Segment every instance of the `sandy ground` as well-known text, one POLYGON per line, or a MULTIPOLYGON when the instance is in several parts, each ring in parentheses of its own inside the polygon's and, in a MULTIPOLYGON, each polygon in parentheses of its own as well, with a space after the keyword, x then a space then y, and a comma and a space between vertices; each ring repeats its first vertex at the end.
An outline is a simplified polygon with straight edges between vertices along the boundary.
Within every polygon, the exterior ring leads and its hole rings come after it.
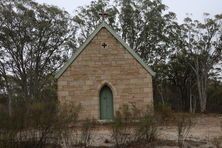
MULTIPOLYGON (((218 137, 222 135, 222 130, 220 126, 221 126, 222 118, 222 114, 221 116, 217 115, 218 116, 213 115, 209 116, 205 115, 200 115, 202 116, 196 117, 193 119, 194 123, 194 125, 191 130, 189 136, 188 134, 188 139, 197 140, 211 140, 216 137, 218 137)), ((163 127, 159 127, 160 134, 160 138, 162 139, 173 140, 177 139, 177 127, 175 126, 161 126, 163 127)))
MULTIPOLYGON (((222 136, 222 131, 221 127, 222 115, 201 115, 193 118, 194 123, 195 123, 186 139, 192 141, 193 143, 198 142, 197 147, 216 147, 212 144, 212 140, 220 136, 222 136)), ((92 145, 95 146, 113 146, 113 143, 111 139, 111 132, 109 128, 104 127, 102 128, 98 128, 93 132, 92 141, 92 145)), ((177 127, 174 125, 170 126, 159 126, 158 128, 159 130, 158 139, 163 140, 168 140, 177 141, 177 127)), ((196 147, 194 146, 186 146, 189 147, 196 147)), ((164 148, 168 147, 164 146, 164 148)))

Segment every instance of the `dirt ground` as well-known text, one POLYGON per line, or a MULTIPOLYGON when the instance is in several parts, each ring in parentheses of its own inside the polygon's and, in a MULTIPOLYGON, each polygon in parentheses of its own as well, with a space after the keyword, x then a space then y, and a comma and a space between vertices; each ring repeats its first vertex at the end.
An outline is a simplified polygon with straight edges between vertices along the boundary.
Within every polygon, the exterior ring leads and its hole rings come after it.
MULTIPOLYGON (((203 114, 199 115, 195 115, 192 119, 195 124, 194 125, 191 129, 190 134, 187 136, 186 141, 186 146, 184 147, 200 147, 207 148, 212 147, 212 148, 216 147, 215 140, 215 138, 221 137, 222 135, 222 122, 222 115, 216 115, 210 114, 204 115, 206 114, 203 114)), ((173 125, 163 126, 159 126, 158 129, 158 141, 165 141, 164 143, 152 145, 153 146, 144 146, 147 147, 159 147, 163 148, 174 147, 179 147, 174 144, 171 143, 177 143, 177 126, 172 124, 173 125)), ((104 126, 100 128, 95 128, 97 129, 93 132, 92 141, 92 145, 96 147, 98 146, 109 147, 113 146, 114 143, 112 142, 111 137, 111 133, 110 128, 104 126)), ((218 146, 222 148, 222 145, 218 146)))

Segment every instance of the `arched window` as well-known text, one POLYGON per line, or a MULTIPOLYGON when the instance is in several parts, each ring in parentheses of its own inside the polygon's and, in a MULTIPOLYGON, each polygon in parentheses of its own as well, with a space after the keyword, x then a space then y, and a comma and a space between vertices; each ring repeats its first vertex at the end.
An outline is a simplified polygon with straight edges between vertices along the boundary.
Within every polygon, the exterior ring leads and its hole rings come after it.
POLYGON ((100 99, 99 97, 100 101, 99 99, 100 103, 100 119, 103 120, 112 120, 113 118, 113 94, 111 89, 106 85, 105 85, 101 88, 100 93, 100 99))

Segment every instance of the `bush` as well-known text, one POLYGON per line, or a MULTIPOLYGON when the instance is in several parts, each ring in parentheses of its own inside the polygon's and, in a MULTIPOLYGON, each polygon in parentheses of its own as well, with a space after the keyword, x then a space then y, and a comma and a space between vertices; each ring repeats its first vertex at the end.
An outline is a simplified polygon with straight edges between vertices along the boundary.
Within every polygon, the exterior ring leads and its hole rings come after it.
POLYGON ((216 148, 221 148, 222 146, 222 136, 218 137, 217 137, 212 140, 212 142, 216 148))
POLYGON ((128 113, 130 113, 128 109, 130 109, 125 105, 124 104, 123 109, 124 107, 123 112, 119 111, 116 112, 116 118, 115 116, 114 121, 112 125, 112 137, 116 147, 118 148, 121 147, 126 147, 130 141, 130 128, 128 124, 131 122, 130 116, 126 116, 130 114, 128 113))
POLYGON ((92 140, 93 129, 95 126, 95 122, 96 124, 95 120, 91 119, 86 119, 81 126, 82 126, 81 128, 81 132, 79 144, 80 145, 84 147, 86 147, 90 145, 92 140))
POLYGON ((150 115, 149 107, 147 105, 147 109, 144 111, 140 110, 133 104, 129 105, 123 105, 120 109, 120 110, 116 112, 116 116, 113 123, 112 128, 112 137, 116 147, 126 147, 130 144, 139 142, 148 143, 149 143, 156 139, 157 134, 158 132, 157 127, 156 120, 154 116, 150 115))
POLYGON ((215 146, 217 148, 221 148, 222 146, 222 121, 221 119, 220 125, 221 135, 218 137, 214 138, 212 142, 215 146))
POLYGON ((176 120, 177 124, 177 129, 178 139, 178 143, 179 147, 183 147, 184 145, 184 141, 187 137, 189 134, 191 129, 194 124, 192 121, 192 119, 190 115, 184 114, 180 114, 182 115, 178 116, 176 120))
POLYGON ((170 121, 175 119, 175 117, 172 110, 170 105, 166 104, 157 104, 155 108, 156 110, 156 114, 155 112, 156 116, 160 119, 157 119, 161 122, 159 123, 165 124, 170 121))
POLYGON ((137 142, 142 142, 149 143, 153 141, 157 138, 157 133, 158 133, 157 129, 157 125, 155 117, 148 114, 146 114, 141 118, 140 118, 138 123, 136 127, 136 136, 137 142))
POLYGON ((68 130, 70 124, 77 121, 78 115, 79 109, 80 111, 80 106, 71 105, 66 107, 64 110, 58 110, 56 106, 56 102, 26 102, 21 105, 19 103, 13 106, 13 112, 10 116, 6 113, 2 113, 0 117, 0 147, 15 147, 19 148, 28 146, 29 147, 40 148, 52 143, 59 145, 61 137, 64 137, 64 133, 68 130))

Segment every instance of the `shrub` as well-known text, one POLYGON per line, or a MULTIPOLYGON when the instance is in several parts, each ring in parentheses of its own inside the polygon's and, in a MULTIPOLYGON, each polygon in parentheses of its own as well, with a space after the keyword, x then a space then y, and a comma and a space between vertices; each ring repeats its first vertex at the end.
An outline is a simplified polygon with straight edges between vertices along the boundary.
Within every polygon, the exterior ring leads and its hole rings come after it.
POLYGON ((147 143, 151 142, 156 139, 157 133, 158 133, 157 128, 157 126, 155 116, 150 115, 150 109, 147 105, 147 109, 144 111, 138 109, 135 104, 131 104, 131 106, 127 105, 123 105, 120 109, 120 110, 116 112, 116 116, 113 123, 112 128, 112 137, 116 147, 125 147, 132 143, 140 142, 147 143))
POLYGON ((87 119, 82 123, 81 128, 81 132, 79 144, 80 145, 84 147, 85 147, 89 146, 92 140, 93 129, 95 125, 95 120, 91 119, 87 119))
POLYGON ((70 106, 72 112, 67 112, 67 106, 66 111, 61 111, 56 108, 56 102, 26 102, 20 106, 21 105, 17 105, 13 107, 13 112, 11 116, 5 113, 4 115, 0 116, 1 120, 0 121, 0 147, 18 147, 16 148, 25 147, 30 147, 39 148, 44 147, 48 144, 54 143, 59 144, 61 138, 65 132, 69 127, 69 126, 73 121, 77 121, 77 115, 79 111, 79 106, 73 106, 75 105, 70 106))
POLYGON ((220 124, 221 134, 222 136, 222 121, 221 119, 220 124))
POLYGON ((137 142, 142 142, 149 143, 153 141, 157 138, 158 131, 157 129, 157 125, 155 117, 148 114, 145 114, 141 119, 140 117, 139 121, 136 126, 136 137, 135 135, 137 142))
POLYGON ((178 116, 176 120, 177 124, 177 129, 178 139, 178 143, 179 147, 183 147, 184 145, 184 141, 187 137, 189 134, 191 129, 194 124, 192 121, 192 119, 190 115, 182 114, 179 116, 178 116))
POLYGON ((218 137, 217 137, 212 140, 212 142, 216 148, 221 148, 222 146, 222 136, 218 137))
POLYGON ((116 118, 115 116, 114 121, 112 125, 112 137, 116 147, 118 148, 121 147, 126 147, 128 143, 130 140, 130 127, 129 129, 128 124, 130 120, 127 116, 123 116, 123 114, 119 111, 116 112, 116 118))
POLYGON ((156 117, 158 117, 158 119, 160 122, 161 123, 165 124, 171 120, 174 120, 175 118, 175 117, 172 110, 170 105, 166 104, 157 104, 155 108, 156 110, 156 117))
POLYGON ((218 137, 214 138, 212 142, 215 146, 217 148, 221 148, 222 146, 222 120, 220 121, 220 125, 221 135, 218 137))

